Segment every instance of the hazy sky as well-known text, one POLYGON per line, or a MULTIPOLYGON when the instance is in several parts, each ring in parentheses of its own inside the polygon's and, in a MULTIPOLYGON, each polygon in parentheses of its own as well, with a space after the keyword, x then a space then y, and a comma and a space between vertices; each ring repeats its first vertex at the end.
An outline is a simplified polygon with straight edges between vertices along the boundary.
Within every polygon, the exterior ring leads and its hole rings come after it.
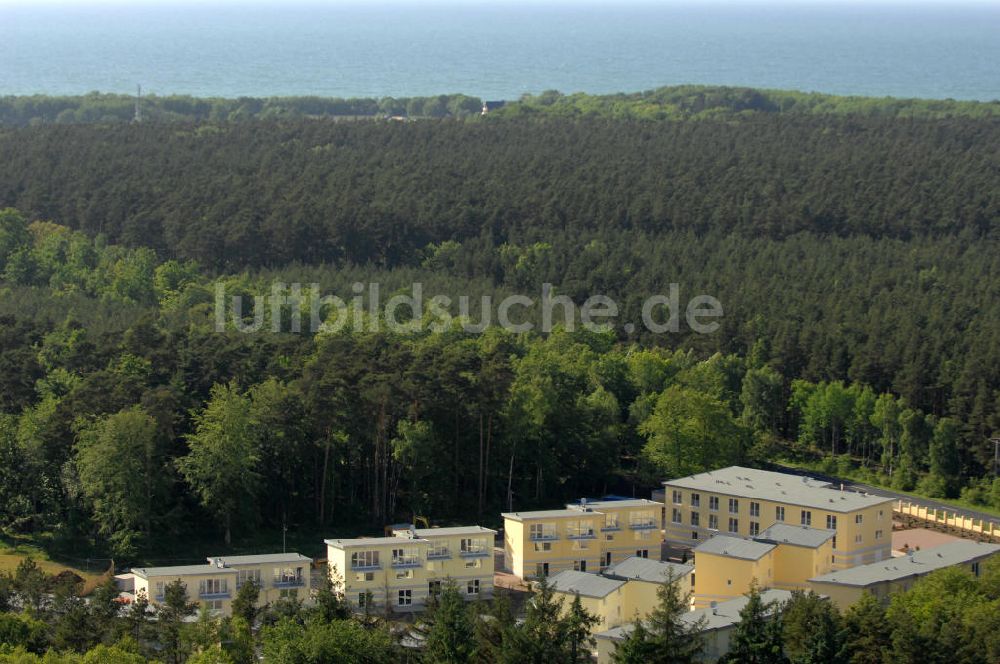
POLYGON ((467 5, 488 4, 494 6, 499 4, 564 5, 600 5, 611 6, 624 4, 693 5, 705 4, 720 5, 771 5, 828 6, 840 4, 889 5, 937 4, 942 5, 991 5, 1000 6, 1000 0, 702 0, 289 0, 0 0, 0 6, 18 6, 23 7, 43 5, 47 6, 148 5, 244 5, 248 4, 277 6, 286 5, 400 5, 428 5, 432 4, 467 5))

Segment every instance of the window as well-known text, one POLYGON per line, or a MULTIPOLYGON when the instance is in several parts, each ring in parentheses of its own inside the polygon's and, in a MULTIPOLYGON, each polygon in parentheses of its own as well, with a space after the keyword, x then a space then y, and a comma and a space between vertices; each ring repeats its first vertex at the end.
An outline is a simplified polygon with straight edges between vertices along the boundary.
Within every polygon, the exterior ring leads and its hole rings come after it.
POLYGON ((412 590, 406 589, 408 590, 399 590, 397 598, 397 606, 408 606, 412 604, 412 590))
POLYGON ((700 494, 696 493, 692 493, 690 496, 691 506, 694 507, 700 507, 700 494))
POLYGON ((248 582, 253 581, 259 588, 262 586, 261 579, 261 573, 259 569, 257 570, 237 570, 237 576, 236 587, 238 589, 248 582))
POLYGON ((555 527, 553 524, 533 523, 529 525, 529 534, 531 539, 555 539, 556 535, 555 527))
POLYGON ((682 492, 677 490, 672 490, 672 502, 675 504, 682 504, 682 492))
POLYGON ((298 588, 282 588, 279 593, 279 597, 283 599, 296 599, 298 596, 298 588))
POLYGON ((693 540, 697 540, 698 538, 698 532, 696 531, 691 531, 691 539, 693 540))
POLYGON ((875 539, 878 540, 882 539, 883 535, 883 530, 876 530, 875 533, 875 539))
POLYGON ((672 511, 672 523, 681 523, 682 521, 681 510, 674 508, 672 511))
POLYGON ((738 499, 730 498, 728 501, 728 509, 729 513, 733 514, 737 514, 739 510, 739 503, 738 499))
POLYGON ((447 558, 450 554, 449 549, 446 543, 438 543, 429 547, 427 553, 427 559, 436 558, 447 558))
POLYGON ((859 525, 863 523, 863 516, 862 514, 858 514, 856 515, 855 516, 855 523, 859 525))
POLYGON ((979 577, 980 575, 980 564, 978 561, 972 563, 971 568, 972 572, 974 576, 979 577))
POLYGON ((395 576, 397 580, 409 579, 413 578, 413 569, 406 569, 404 570, 397 570, 395 576))
POLYGON ((785 518, 785 510, 784 506, 776 506, 775 511, 775 517, 776 521, 780 522, 784 522, 785 518))
POLYGON ((465 568, 470 569, 480 568, 482 565, 482 561, 478 559, 476 560, 470 560, 465 562, 465 568))
POLYGON ((835 534, 832 539, 832 548, 836 549, 837 545, 837 538, 835 534))
POLYGON ((155 587, 156 589, 156 596, 161 598, 164 594, 164 582, 157 582, 155 587))
MULTIPOLYGON (((486 541, 482 539, 463 538, 460 543, 460 551, 464 554, 483 554, 488 552, 486 541)), ((593 534, 593 530, 590 528, 590 534, 593 534)))
POLYGON ((618 529, 618 515, 612 513, 606 515, 606 519, 605 526, 606 529, 618 529))
POLYGON ((690 517, 690 524, 693 526, 700 526, 700 514, 697 512, 691 512, 690 517))
POLYGON ((434 596, 440 595, 442 584, 441 580, 431 580, 428 584, 428 589, 429 595, 434 596))
POLYGON ((379 551, 375 550, 376 551, 359 551, 351 553, 351 565, 352 569, 371 567, 378 567, 380 563, 379 560, 379 551))
POLYGON ((574 571, 583 572, 587 572, 587 564, 586 560, 574 560, 574 571))
POLYGON ((534 550, 537 552, 546 552, 551 550, 551 542, 534 542, 534 550))
POLYGON ((739 529, 739 524, 738 519, 734 518, 729 518, 728 524, 728 528, 729 532, 733 533, 737 533, 739 529))
POLYGON ((363 592, 358 594, 358 607, 365 607, 367 600, 367 593, 363 592))
POLYGON ((646 549, 636 550, 636 557, 644 558, 648 558, 648 550, 646 549))
POLYGON ((883 516, 883 510, 879 510, 877 514, 877 518, 878 520, 882 520, 883 516))
POLYGON ((811 511, 803 510, 801 512, 800 521, 801 525, 811 526, 811 511))
POLYGON ((749 525, 749 533, 751 537, 755 537, 759 535, 760 530, 760 526, 759 522, 751 521, 749 525))
POLYGON ((392 566, 407 566, 419 564, 419 556, 417 548, 398 548, 392 550, 392 566))
POLYGON ((834 515, 826 515, 826 528, 830 530, 837 530, 837 517, 834 515))
POLYGON ((863 539, 863 534, 859 533, 855 535, 855 539, 854 540, 856 544, 862 543, 863 539))
POLYGON ((547 577, 549 573, 549 563, 536 563, 536 577, 547 577))
POLYGON ((575 550, 585 550, 589 548, 589 541, 585 540, 573 540, 573 544, 572 549, 575 550))
POLYGON ((610 566, 612 562, 612 553, 610 552, 606 552, 604 556, 603 566, 606 567, 610 566))
POLYGON ((207 601, 203 603, 206 609, 213 611, 221 611, 223 607, 223 603, 222 600, 213 600, 211 601, 207 601))
POLYGON ((214 595, 223 594, 228 592, 228 580, 224 579, 207 579, 199 582, 199 593, 202 595, 214 595))
POLYGON ((717 515, 711 514, 709 516, 709 529, 718 530, 718 519, 717 515))
POLYGON ((639 541, 651 540, 651 531, 647 530, 639 530, 641 531, 636 531, 635 536, 635 540, 639 541))
POLYGON ((374 572, 360 572, 356 574, 356 581, 361 582, 365 581, 369 582, 374 580, 374 572))
POLYGON ((480 592, 480 579, 474 579, 467 582, 467 586, 466 590, 468 595, 478 595, 480 592))
POLYGON ((275 568, 273 574, 273 579, 275 584, 298 584, 302 582, 303 574, 303 568, 299 567, 297 568, 275 568))
POLYGON ((719 498, 716 496, 709 496, 709 509, 713 511, 718 511, 719 507, 719 498))
POLYGON ((758 502, 750 501, 750 517, 760 517, 760 503, 758 502))

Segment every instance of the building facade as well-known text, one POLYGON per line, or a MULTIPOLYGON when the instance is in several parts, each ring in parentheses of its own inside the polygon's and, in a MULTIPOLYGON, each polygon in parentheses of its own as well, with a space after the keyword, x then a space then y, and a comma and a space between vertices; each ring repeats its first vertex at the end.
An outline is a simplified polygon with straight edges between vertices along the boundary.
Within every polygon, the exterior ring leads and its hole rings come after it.
POLYGON ((548 577, 565 570, 597 572, 631 556, 658 559, 661 541, 659 525, 660 504, 649 500, 624 500, 618 501, 583 502, 570 505, 561 510, 504 513, 504 544, 506 565, 514 575, 522 579, 548 577))
POLYGON ((431 529, 398 529, 393 536, 372 538, 326 540, 329 571, 336 587, 343 593, 347 602, 357 611, 372 610, 406 612, 423 610, 431 594, 439 591, 445 583, 452 582, 468 600, 491 597, 493 589, 494 561, 492 545, 495 531, 474 526, 470 527, 431 529))
POLYGON ((841 569, 888 559, 891 555, 892 499, 838 489, 826 482, 800 476, 735 466, 664 482, 666 523, 665 539, 672 544, 694 546, 717 534, 748 538, 756 537, 775 524, 787 524, 834 531, 831 541, 832 568, 841 569))

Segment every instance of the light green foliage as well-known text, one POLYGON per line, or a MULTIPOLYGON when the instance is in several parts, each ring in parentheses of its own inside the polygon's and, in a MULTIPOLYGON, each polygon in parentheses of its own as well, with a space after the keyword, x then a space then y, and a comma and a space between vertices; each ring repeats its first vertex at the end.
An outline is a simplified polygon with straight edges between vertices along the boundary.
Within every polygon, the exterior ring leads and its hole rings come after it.
POLYGON ((304 626, 287 619, 264 629, 261 636, 264 661, 270 664, 324 664, 328 662, 342 662, 346 664, 390 664, 397 661, 397 651, 385 629, 366 629, 357 622, 340 620, 329 622, 309 622, 304 626))

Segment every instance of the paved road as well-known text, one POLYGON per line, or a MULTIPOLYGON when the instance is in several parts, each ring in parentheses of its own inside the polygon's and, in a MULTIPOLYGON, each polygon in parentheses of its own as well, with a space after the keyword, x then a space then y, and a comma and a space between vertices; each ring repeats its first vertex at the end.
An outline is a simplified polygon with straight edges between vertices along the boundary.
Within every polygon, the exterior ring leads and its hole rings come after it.
POLYGON ((965 516, 1000 524, 1000 519, 995 515, 973 509, 946 504, 932 499, 907 495, 886 489, 835 477, 816 472, 780 466, 776 466, 775 469, 789 474, 806 475, 838 485, 842 482, 845 489, 864 492, 874 495, 912 502, 923 506, 945 510, 965 516))

